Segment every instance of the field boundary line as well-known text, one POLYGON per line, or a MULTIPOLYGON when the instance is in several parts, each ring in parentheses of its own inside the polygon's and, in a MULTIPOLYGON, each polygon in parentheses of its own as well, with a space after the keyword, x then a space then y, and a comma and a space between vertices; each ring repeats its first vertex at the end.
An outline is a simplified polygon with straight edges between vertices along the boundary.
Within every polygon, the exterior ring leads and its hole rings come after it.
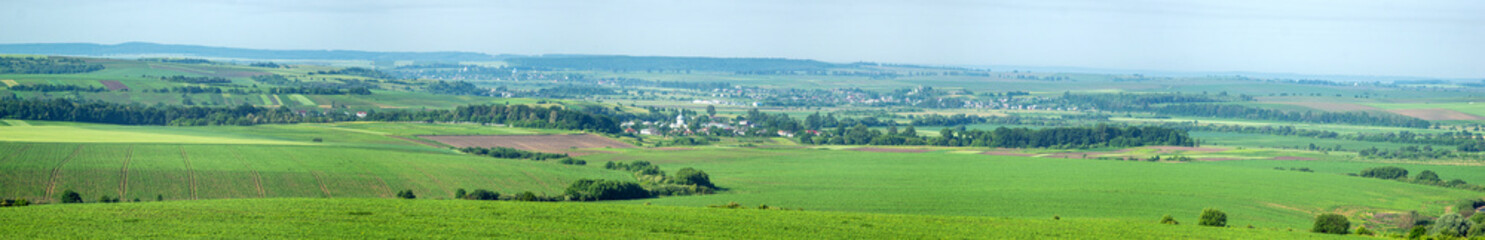
POLYGON ((260 198, 266 197, 266 192, 261 183, 261 175, 252 167, 251 163, 242 157, 236 147, 229 148, 229 150, 237 160, 241 161, 248 169, 252 173, 253 177, 254 184, 260 198))
POLYGON ((130 145, 127 149, 123 164, 121 169, 121 173, 119 194, 119 198, 122 199, 126 196, 128 189, 129 174, 128 169, 129 163, 131 162, 133 153, 134 145, 130 145))
POLYGON ((178 145, 178 148, 182 157, 184 161, 188 176, 190 195, 193 200, 197 199, 197 185, 194 172, 192 168, 190 160, 186 152, 182 146, 178 145))
POLYGON ((311 174, 315 179, 319 187, 326 196, 328 198, 333 198, 333 196, 330 191, 325 184, 321 177, 319 172, 317 171, 310 171, 311 174))
POLYGON ((46 190, 44 199, 53 200, 51 196, 55 193, 55 189, 57 182, 59 173, 60 175, 60 170, 66 163, 79 154, 82 149, 84 145, 78 145, 71 154, 58 163, 57 166, 52 169, 51 173, 46 190))

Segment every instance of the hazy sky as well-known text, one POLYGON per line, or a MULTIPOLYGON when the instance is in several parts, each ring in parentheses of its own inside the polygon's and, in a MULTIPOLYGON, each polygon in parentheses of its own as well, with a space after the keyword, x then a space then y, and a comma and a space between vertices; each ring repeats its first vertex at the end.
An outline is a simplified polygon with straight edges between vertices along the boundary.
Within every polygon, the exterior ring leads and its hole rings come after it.
POLYGON ((736 1, 251 1, 200 0, 104 1, 0 0, 0 43, 74 42, 117 43, 132 41, 271 49, 339 49, 385 51, 427 51, 444 50, 523 54, 566 53, 689 56, 805 58, 836 62, 869 61, 928 64, 1059 66, 1186 71, 1248 71, 1315 74, 1396 75, 1485 79, 1485 1, 1267 0, 1211 1, 1160 1, 1050 0, 1022 1, 784 1, 762 0, 736 1))

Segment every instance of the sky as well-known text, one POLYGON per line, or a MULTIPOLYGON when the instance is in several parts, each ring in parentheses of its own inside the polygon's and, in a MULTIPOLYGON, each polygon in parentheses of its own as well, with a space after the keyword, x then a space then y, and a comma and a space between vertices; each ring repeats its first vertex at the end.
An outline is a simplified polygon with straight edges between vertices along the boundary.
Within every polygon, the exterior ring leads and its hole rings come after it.
POLYGON ((1485 79, 1485 0, 1245 0, 1241 1, 1099 0, 973 1, 882 1, 878 0, 802 1, 772 0, 724 1, 663 0, 643 1, 443 1, 161 0, 125 1, 5 0, 0 1, 0 43, 47 43, 70 42, 100 43, 147 42, 266 49, 329 49, 383 51, 466 51, 496 54, 620 54, 625 55, 794 58, 839 62, 865 61, 938 65, 1011 65, 1206 72, 1230 71, 1367 76, 1408 76, 1485 79))

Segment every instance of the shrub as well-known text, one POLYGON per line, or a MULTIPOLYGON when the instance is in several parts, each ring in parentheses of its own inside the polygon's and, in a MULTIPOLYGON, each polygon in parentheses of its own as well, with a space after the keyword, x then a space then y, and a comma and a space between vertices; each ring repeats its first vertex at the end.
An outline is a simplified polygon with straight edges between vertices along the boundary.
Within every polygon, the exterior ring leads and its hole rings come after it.
POLYGON ((1358 235, 1373 236, 1375 236, 1376 233, 1368 229, 1363 226, 1361 226, 1356 229, 1355 233, 1358 235))
POLYGON ((464 199, 467 194, 466 190, 462 188, 458 188, 455 193, 454 198, 459 199, 464 199))
POLYGON ((673 179, 674 182, 678 184, 703 186, 712 188, 716 187, 710 182, 709 175, 703 171, 694 169, 689 167, 687 168, 683 168, 677 171, 673 179))
POLYGON ((415 199, 416 195, 410 190, 405 190, 398 192, 396 196, 399 198, 408 199, 415 199))
POLYGON ((60 198, 62 203, 82 203, 83 200, 79 193, 71 190, 65 190, 60 198))
POLYGON ((1415 226, 1410 230, 1408 235, 1407 236, 1408 239, 1419 239, 1428 234, 1428 230, 1426 227, 1422 226, 1415 226))
POLYGON ((1485 214, 1474 214, 1468 219, 1472 222, 1478 225, 1479 224, 1485 224, 1485 214))
POLYGON ((1423 170, 1414 178, 1418 181, 1429 183, 1438 182, 1442 181, 1438 175, 1434 172, 1430 170, 1423 170))
POLYGON ((317 142, 315 143, 323 142, 323 139, 318 137, 312 139, 312 142, 317 142))
POLYGON ((1390 166, 1380 167, 1368 168, 1363 170, 1360 175, 1362 177, 1386 179, 1402 179, 1406 178, 1408 174, 1407 170, 1402 168, 1390 166))
POLYGON ((1202 226, 1225 227, 1227 222, 1227 214, 1219 210, 1211 208, 1205 208, 1202 213, 1198 224, 1202 226))
POLYGON ((1429 230, 1429 234, 1434 235, 1457 236, 1465 236, 1469 230, 1474 224, 1456 213, 1447 213, 1438 218, 1429 230))
POLYGON ((1164 215, 1160 221, 1161 224, 1178 225, 1179 225, 1179 222, 1174 219, 1171 215, 1167 214, 1168 215, 1164 215))
POLYGON ((1340 234, 1347 234, 1350 228, 1349 220, 1344 216, 1337 214, 1328 213, 1317 216, 1313 226, 1311 232, 1319 233, 1340 234))
POLYGON ((1468 230, 1467 235, 1471 237, 1485 237, 1485 224, 1476 223, 1468 230))
POLYGON ((481 189, 476 189, 471 193, 464 196, 465 199, 476 200, 499 200, 500 194, 492 191, 481 189))
POLYGON ((16 201, 11 205, 14 206, 26 206, 30 205, 30 203, 28 199, 22 198, 21 199, 14 200, 16 201))
POLYGON ((519 201, 535 201, 539 200, 538 198, 533 192, 529 191, 526 191, 521 193, 517 194, 514 200, 519 201))
POLYGON ((566 189, 565 194, 573 199, 586 201, 599 200, 615 200, 645 198, 650 197, 650 193, 642 188, 638 183, 609 180, 580 179, 574 182, 566 189))

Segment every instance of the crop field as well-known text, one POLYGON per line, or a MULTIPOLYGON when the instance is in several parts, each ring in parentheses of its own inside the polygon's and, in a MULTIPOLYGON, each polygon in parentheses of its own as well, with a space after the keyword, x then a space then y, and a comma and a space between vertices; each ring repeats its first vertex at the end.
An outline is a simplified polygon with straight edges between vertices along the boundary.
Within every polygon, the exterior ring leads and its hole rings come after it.
POLYGON ((1485 183, 1485 164, 1476 163, 1472 165, 1460 164, 1397 163, 1356 161, 1285 161, 1263 160, 1243 160, 1239 161, 1204 162, 1200 164, 1206 164, 1227 166, 1250 167, 1264 169, 1272 169, 1276 167, 1287 168, 1308 168, 1318 173, 1342 175, 1349 173, 1358 173, 1367 168, 1387 166, 1400 167, 1409 170, 1410 176, 1415 176, 1420 172, 1427 170, 1436 172, 1442 180, 1460 179, 1470 183, 1485 183))
POLYGON ((1344 150, 1356 150, 1374 147, 1381 149, 1395 149, 1410 146, 1433 146, 1437 148, 1452 148, 1453 146, 1402 143, 1360 141, 1340 139, 1329 139, 1293 136, 1281 136, 1261 134, 1197 131, 1193 131, 1189 135, 1203 140, 1203 145, 1213 145, 1247 147, 1278 148, 1292 148, 1307 149, 1309 144, 1314 144, 1318 147, 1331 148, 1339 146, 1344 150))
POLYGON ((1315 213, 1340 212, 1358 216, 1373 212, 1417 211, 1435 214, 1451 201, 1481 196, 1475 192, 1337 175, 1188 163, 1161 163, 1022 157, 934 152, 920 153, 895 153, 817 150, 758 150, 725 148, 693 150, 653 151, 624 150, 620 153, 585 156, 590 161, 620 161, 647 160, 671 169, 689 167, 707 170, 717 185, 731 190, 723 194, 627 201, 633 203, 649 202, 657 205, 702 206, 733 202, 815 210, 909 214, 1006 217, 1039 219, 1052 217, 1136 220, 1157 218, 1162 215, 1195 216, 1202 208, 1215 207, 1229 212, 1229 225, 1243 226, 1249 224, 1262 228, 1308 228, 1315 213))
MULTIPOLYGON (((1006 239, 1050 238, 1067 239, 1347 239, 1360 237, 1281 231, 1157 224, 1152 220, 1068 219, 1061 220, 879 214, 865 213, 706 208, 568 203, 539 203, 472 201, 431 201, 384 199, 273 199, 241 200, 221 200, 44 206, 0 209, 0 220, 10 224, 0 225, 0 238, 123 238, 145 236, 164 238, 187 238, 207 236, 250 236, 256 238, 524 238, 647 239, 698 238, 767 239, 1006 239)), ((1196 216, 1177 216, 1182 221, 1196 216)))
POLYGON ((626 143, 591 134, 567 134, 565 135, 508 135, 486 136, 446 136, 424 135, 419 137, 436 141, 456 147, 506 147, 531 151, 554 153, 565 153, 573 155, 580 155, 589 153, 584 151, 574 151, 578 149, 584 149, 601 148, 605 149, 634 148, 634 146, 626 143))
POLYGON ((0 197, 34 199, 48 201, 64 190, 74 190, 94 201, 97 196, 122 196, 126 199, 153 199, 160 197, 168 200, 233 198, 286 197, 340 198, 391 197, 392 192, 408 189, 430 198, 451 198, 456 188, 480 188, 508 192, 530 191, 559 195, 568 183, 579 178, 625 179, 628 174, 622 172, 544 162, 478 157, 462 155, 348 148, 300 146, 185 144, 55 143, 0 143, 0 171, 0 197))
POLYGON ((317 104, 312 100, 308 98, 301 94, 292 94, 291 93, 290 98, 301 105, 310 106, 316 106, 317 104))
POLYGON ((1426 120, 1485 120, 1485 106, 1479 105, 1472 101, 1465 102, 1444 102, 1422 103, 1367 103, 1369 105, 1388 110, 1395 113, 1422 118, 1426 120))

